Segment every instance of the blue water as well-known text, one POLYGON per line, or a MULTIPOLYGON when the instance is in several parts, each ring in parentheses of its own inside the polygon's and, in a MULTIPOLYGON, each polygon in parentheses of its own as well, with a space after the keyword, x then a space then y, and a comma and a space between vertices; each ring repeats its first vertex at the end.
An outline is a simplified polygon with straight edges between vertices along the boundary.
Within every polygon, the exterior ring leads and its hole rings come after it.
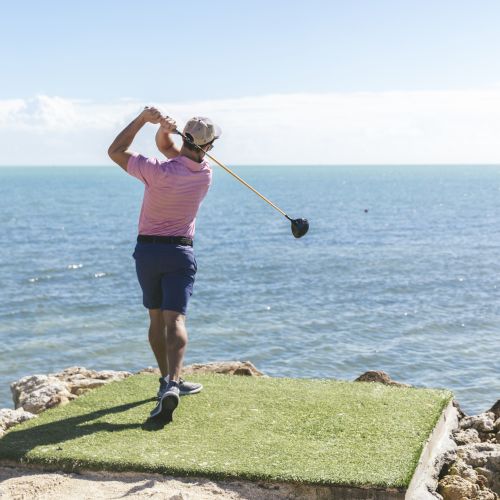
MULTIPOLYGON (((419 386, 451 388, 467 413, 485 411, 500 395, 500 167, 468 166, 374 167, 242 167, 235 170, 293 217, 307 217, 312 224, 308 235, 298 241, 293 238, 286 220, 226 173, 215 169, 214 184, 198 216, 196 243, 198 274, 188 320, 190 339, 186 363, 233 359, 250 360, 268 375, 352 379, 368 369, 383 369, 396 379, 419 386)), ((74 364, 91 368, 136 370, 155 363, 147 342, 147 312, 143 309, 132 256, 143 186, 118 168, 0 168, 0 407, 12 407, 8 383, 28 374, 53 372, 74 364)))

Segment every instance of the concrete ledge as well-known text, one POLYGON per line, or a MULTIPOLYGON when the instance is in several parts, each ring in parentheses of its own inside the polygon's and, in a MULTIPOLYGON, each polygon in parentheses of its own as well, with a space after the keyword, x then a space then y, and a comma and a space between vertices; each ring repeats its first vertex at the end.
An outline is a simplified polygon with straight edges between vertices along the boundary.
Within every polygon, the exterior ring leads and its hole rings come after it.
POLYGON ((440 498, 433 492, 436 492, 439 478, 439 473, 443 464, 443 457, 446 452, 456 449, 456 444, 452 437, 452 431, 458 428, 458 423, 459 417, 457 409, 451 400, 445 409, 444 409, 440 418, 429 438, 425 444, 418 464, 405 496, 406 500, 423 500, 440 498))

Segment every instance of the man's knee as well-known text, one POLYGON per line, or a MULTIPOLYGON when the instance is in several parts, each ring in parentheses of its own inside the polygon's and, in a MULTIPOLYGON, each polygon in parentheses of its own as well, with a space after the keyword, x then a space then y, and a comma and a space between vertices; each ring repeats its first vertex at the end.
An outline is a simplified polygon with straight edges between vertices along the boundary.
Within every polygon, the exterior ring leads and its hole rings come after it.
POLYGON ((152 327, 155 327, 164 326, 164 321, 162 311, 161 309, 149 309, 150 323, 152 327))
POLYGON ((163 319, 166 329, 167 327, 167 332, 173 331, 184 328, 185 324, 185 316, 177 311, 165 310, 162 311, 163 315, 163 319))
POLYGON ((149 309, 150 320, 150 324, 148 337, 151 343, 155 343, 162 342, 164 338, 165 334, 165 326, 161 309, 149 309))

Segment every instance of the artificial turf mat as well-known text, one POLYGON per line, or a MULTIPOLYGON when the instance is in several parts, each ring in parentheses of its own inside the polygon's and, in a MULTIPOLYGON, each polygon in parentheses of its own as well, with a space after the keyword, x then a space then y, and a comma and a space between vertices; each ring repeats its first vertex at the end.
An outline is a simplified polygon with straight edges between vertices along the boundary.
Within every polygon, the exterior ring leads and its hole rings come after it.
POLYGON ((425 442, 452 396, 449 391, 395 387, 374 383, 321 380, 262 378, 221 375, 198 375, 192 379, 204 384, 201 394, 183 397, 171 423, 165 426, 145 422, 153 403, 159 379, 151 375, 137 375, 93 390, 67 405, 46 411, 37 418, 15 427, 0 439, 0 459, 34 463, 66 470, 83 469, 160 472, 165 474, 298 482, 302 483, 405 488, 409 484, 425 442))

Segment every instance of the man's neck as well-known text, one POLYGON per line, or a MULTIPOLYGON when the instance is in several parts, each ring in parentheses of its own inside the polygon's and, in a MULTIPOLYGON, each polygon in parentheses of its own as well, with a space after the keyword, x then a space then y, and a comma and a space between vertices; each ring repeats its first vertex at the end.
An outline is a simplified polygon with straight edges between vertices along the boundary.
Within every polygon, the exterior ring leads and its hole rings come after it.
POLYGON ((202 163, 205 154, 198 151, 193 151, 183 146, 180 151, 180 155, 184 156, 198 163, 202 163))

